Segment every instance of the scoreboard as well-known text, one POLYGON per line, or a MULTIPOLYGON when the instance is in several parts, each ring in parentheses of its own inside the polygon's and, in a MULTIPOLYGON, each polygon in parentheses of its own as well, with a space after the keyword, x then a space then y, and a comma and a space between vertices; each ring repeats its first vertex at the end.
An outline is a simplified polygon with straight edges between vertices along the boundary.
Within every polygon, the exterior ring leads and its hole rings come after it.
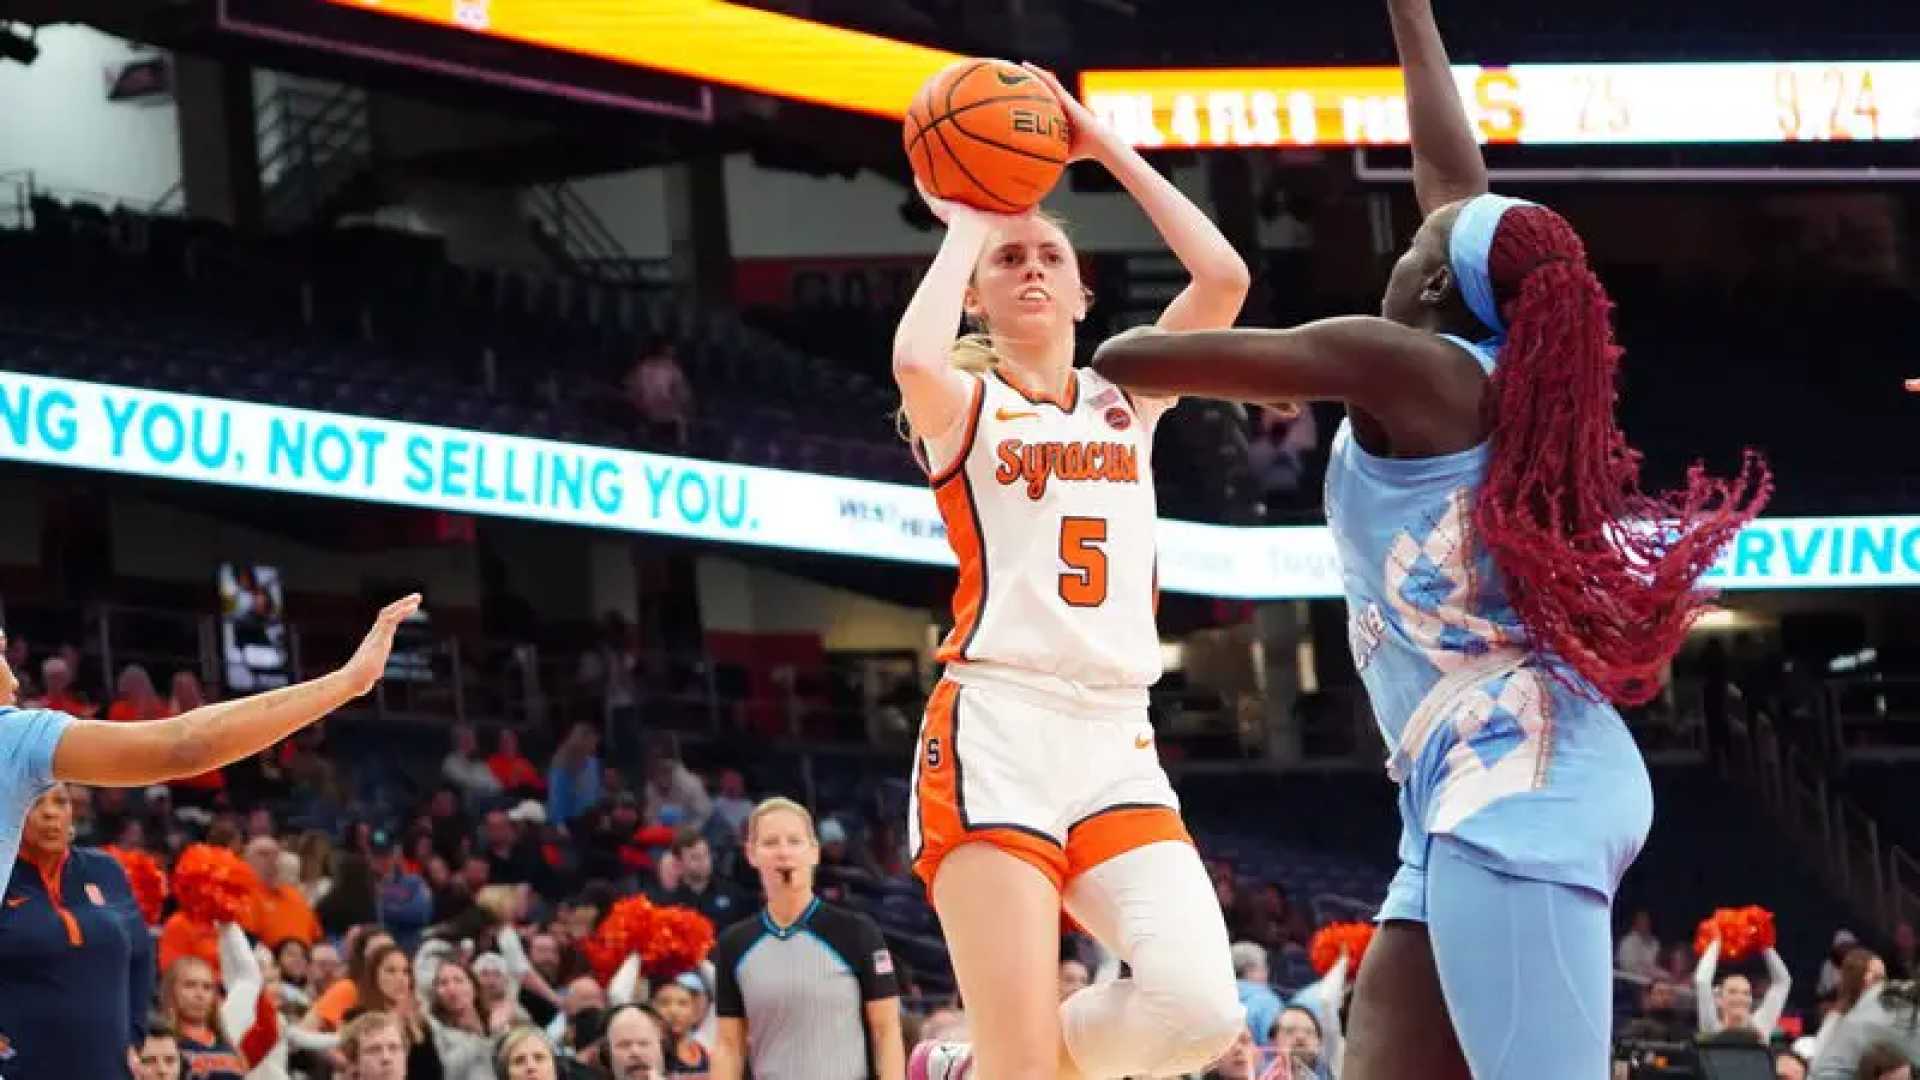
MULTIPOLYGON (((1471 121, 1484 143, 1526 145, 1754 144, 1812 142, 1909 142, 1920 140, 1920 62, 1840 62, 1825 63, 1656 63, 1457 66, 1453 72, 1471 121)), ((1084 72, 1079 89, 1089 107, 1137 147, 1213 149, 1400 146, 1409 139, 1403 79, 1396 67, 1302 67, 1262 69, 1107 70, 1084 72)))

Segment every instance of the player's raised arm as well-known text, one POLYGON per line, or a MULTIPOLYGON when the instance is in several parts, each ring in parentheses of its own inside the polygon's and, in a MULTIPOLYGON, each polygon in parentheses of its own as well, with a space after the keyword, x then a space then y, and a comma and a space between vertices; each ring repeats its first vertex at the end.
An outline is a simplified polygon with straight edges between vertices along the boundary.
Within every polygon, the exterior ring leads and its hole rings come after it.
POLYGON ((922 198, 948 229, 938 252, 897 324, 892 361, 893 374, 902 394, 904 409, 914 438, 933 439, 948 433, 965 413, 973 391, 973 380, 953 366, 951 358, 971 277, 1000 217, 931 196, 921 187, 922 198))
POLYGON ((75 723, 66 729, 53 755, 53 777, 59 780, 101 786, 141 786, 202 773, 259 752, 369 691, 384 673, 398 625, 419 609, 420 596, 411 595, 385 607, 352 658, 341 668, 320 678, 249 697, 196 708, 173 718, 145 723, 75 723))
POLYGON ((1431 0, 1388 0, 1392 28, 1405 80, 1411 130, 1415 192, 1423 214, 1429 214, 1444 205, 1486 193, 1489 189, 1484 157, 1472 129, 1451 70, 1450 61, 1433 12, 1431 0))
POLYGON ((1068 92, 1050 72, 1030 63, 1023 67, 1052 91, 1072 128, 1072 157, 1099 161, 1133 197, 1190 276, 1191 282, 1168 306, 1157 321, 1159 328, 1172 331, 1222 329, 1235 324, 1250 288, 1249 267, 1206 213, 1068 92))

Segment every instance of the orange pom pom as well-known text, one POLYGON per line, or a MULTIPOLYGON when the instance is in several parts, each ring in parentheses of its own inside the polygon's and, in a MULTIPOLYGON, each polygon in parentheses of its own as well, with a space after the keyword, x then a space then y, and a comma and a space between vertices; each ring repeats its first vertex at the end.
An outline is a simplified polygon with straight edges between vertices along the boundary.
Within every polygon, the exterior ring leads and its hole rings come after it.
POLYGON ((1329 924, 1314 933, 1309 945, 1309 960, 1316 973, 1324 976, 1334 967, 1343 952, 1350 958, 1349 978, 1356 974, 1375 931, 1374 925, 1367 923, 1350 922, 1329 924))
POLYGON ((630 954, 639 953, 644 974, 652 980, 670 979, 701 964, 716 942, 712 923, 695 910, 683 906, 655 907, 643 896, 635 896, 617 902, 582 948, 600 981, 607 982, 630 954))
POLYGON ((1696 955, 1703 954, 1717 937, 1720 941, 1722 959, 1737 960, 1774 948, 1778 937, 1772 912, 1756 905, 1741 908, 1720 908, 1701 923, 1696 933, 1695 946, 1696 955))
POLYGON ((187 848, 176 863, 173 879, 173 888, 181 910, 196 920, 209 923, 234 922, 247 910, 262 886, 254 872, 239 856, 224 848, 203 844, 195 844, 187 848))
POLYGON ((151 855, 141 850, 108 846, 103 850, 120 864, 127 877, 131 891, 146 924, 150 926, 159 924, 168 888, 165 874, 151 855))
POLYGON ((694 909, 681 905, 656 909, 652 938, 642 945, 643 965, 650 977, 656 979, 670 979, 699 966, 707 957, 716 942, 714 927, 710 920, 694 909))

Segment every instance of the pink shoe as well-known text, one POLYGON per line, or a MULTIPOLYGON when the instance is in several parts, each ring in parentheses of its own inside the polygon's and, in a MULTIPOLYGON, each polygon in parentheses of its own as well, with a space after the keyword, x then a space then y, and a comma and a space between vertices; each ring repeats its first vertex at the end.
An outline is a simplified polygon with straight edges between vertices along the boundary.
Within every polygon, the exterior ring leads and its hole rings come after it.
POLYGON ((906 1080, 970 1080, 974 1059, 970 1044, 922 1042, 913 1049, 908 1061, 906 1071, 906 1080))

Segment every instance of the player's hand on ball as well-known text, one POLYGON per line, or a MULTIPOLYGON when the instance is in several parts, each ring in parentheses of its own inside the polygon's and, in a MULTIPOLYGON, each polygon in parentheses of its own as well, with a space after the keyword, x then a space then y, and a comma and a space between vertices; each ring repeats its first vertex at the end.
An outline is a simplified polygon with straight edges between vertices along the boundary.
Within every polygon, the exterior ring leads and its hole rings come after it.
POLYGON ((1051 72, 1032 63, 1022 63, 1021 67, 1041 82, 1054 96, 1067 119, 1070 128, 1069 161, 1096 159, 1103 148, 1102 141, 1110 133, 1093 113, 1070 93, 1051 72))
POLYGON ((921 198, 939 221, 950 227, 957 218, 970 217, 988 223, 997 223, 1010 221, 1026 216, 1028 212, 1012 213, 999 213, 981 210, 955 201, 941 198, 932 194, 917 178, 915 186, 921 198))

